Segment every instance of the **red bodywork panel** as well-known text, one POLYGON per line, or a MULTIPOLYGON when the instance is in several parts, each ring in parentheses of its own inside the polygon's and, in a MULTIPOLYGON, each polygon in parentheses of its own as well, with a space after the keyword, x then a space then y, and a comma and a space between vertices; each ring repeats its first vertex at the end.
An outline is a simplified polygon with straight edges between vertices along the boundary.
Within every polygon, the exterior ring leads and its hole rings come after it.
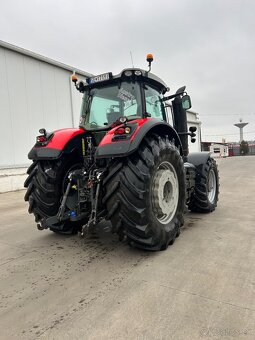
MULTIPOLYGON (((63 150, 66 144, 72 139, 76 136, 85 132, 85 130, 81 128, 68 128, 64 129, 61 129, 54 131, 54 136, 44 148, 52 148, 60 150, 63 150)), ((113 139, 115 130, 124 125, 123 124, 115 127, 106 133, 99 145, 101 146, 104 145, 109 144, 116 143, 111 140, 113 139)), ((132 123, 137 123, 138 125, 135 131, 129 140, 132 141, 139 130, 142 126, 144 124, 148 121, 152 119, 153 118, 140 118, 142 119, 132 120, 132 123)), ((118 141, 117 143, 120 143, 124 141, 122 141, 118 141)))
MULTIPOLYGON (((54 131, 54 135, 47 145, 42 148, 48 148, 60 150, 63 150, 66 144, 72 139, 76 136, 85 133, 85 130, 81 128, 68 128, 64 129, 61 129, 54 131)), ((106 145, 109 144, 126 142, 128 140, 111 141, 114 136, 114 131, 125 124, 121 124, 108 131, 101 141, 99 145, 100 146, 106 145)), ((138 124, 136 129, 129 140, 129 142, 132 142, 136 135, 139 131, 142 126, 152 119, 153 118, 143 118, 139 119, 133 120, 129 123, 136 123, 138 124)), ((128 123, 127 121, 127 125, 128 127, 128 123)))
POLYGON ((84 129, 80 128, 67 128, 65 129, 61 129, 54 131, 54 136, 44 148, 52 148, 60 150, 63 150, 65 146, 71 139, 80 134, 82 134, 86 131, 84 129))
MULTIPOLYGON (((107 144, 120 143, 128 141, 126 140, 112 141, 112 139, 114 136, 114 131, 120 127, 124 126, 124 124, 121 125, 118 125, 118 126, 110 130, 103 138, 99 145, 100 146, 102 146, 107 144)), ((137 123, 138 125, 135 131, 132 135, 129 141, 132 141, 142 126, 150 120, 153 118, 140 118, 142 119, 133 120, 129 123, 137 123)), ((127 125, 128 127, 128 123, 127 121, 127 125)))

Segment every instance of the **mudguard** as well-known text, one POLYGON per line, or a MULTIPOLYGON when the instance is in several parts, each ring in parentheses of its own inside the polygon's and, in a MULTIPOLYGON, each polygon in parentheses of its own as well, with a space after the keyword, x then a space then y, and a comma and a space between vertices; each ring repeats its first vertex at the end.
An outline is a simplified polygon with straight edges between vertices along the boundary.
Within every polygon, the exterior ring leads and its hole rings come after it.
POLYGON ((187 157, 187 162, 192 164, 198 169, 202 168, 206 163, 208 159, 210 156, 210 152, 193 152, 195 153, 190 153, 187 157))
POLYGON ((28 154, 28 158, 32 160, 55 159, 61 157, 62 153, 65 152, 67 153, 70 152, 76 148, 81 149, 81 145, 80 141, 83 134, 84 134, 85 130, 81 128, 69 128, 57 130, 53 132, 53 136, 50 140, 46 146, 39 147, 35 146, 32 148, 28 154))
POLYGON ((103 158, 118 157, 128 156, 137 150, 144 137, 149 133, 156 133, 159 135, 168 135, 170 138, 170 140, 174 140, 176 146, 180 148, 180 152, 182 155, 182 150, 180 138, 174 128, 164 121, 154 118, 142 118, 126 124, 129 126, 134 126, 134 131, 128 140, 114 140, 114 132, 118 127, 111 130, 105 135, 98 147, 95 155, 97 159, 103 158))

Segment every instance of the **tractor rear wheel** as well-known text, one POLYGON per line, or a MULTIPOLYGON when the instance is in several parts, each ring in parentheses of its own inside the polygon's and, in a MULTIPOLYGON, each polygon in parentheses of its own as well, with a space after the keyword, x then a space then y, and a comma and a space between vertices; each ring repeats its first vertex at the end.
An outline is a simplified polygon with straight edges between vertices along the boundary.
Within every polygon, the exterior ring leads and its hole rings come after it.
MULTIPOLYGON (((68 174, 73 170, 78 168, 82 165, 76 161, 71 157, 69 159, 63 157, 57 160, 44 160, 34 161, 27 171, 28 177, 25 182, 24 185, 27 189, 24 199, 29 202, 28 212, 34 214, 36 223, 39 223, 42 219, 54 216, 57 214, 60 206, 62 197, 66 187, 68 174)), ((80 228, 80 223, 67 221, 65 222, 61 222, 55 226, 51 227, 50 230, 62 234, 72 234, 77 232, 80 228)), ((75 206, 77 199, 77 193, 75 190, 71 190, 67 203, 70 209, 75 206)))
POLYGON ((206 213, 214 211, 217 206, 219 191, 219 174, 216 162, 212 157, 209 157, 206 163, 201 167, 197 168, 196 172, 197 170, 195 185, 195 190, 191 198, 188 208, 193 212, 197 212, 206 213))
POLYGON ((105 195, 102 201, 106 204, 108 212, 108 217, 111 221, 113 231, 126 236, 129 242, 139 248, 151 250, 164 250, 179 236, 180 228, 183 224, 183 215, 185 199, 185 182, 183 162, 179 152, 175 145, 169 141, 168 136, 162 137, 153 135, 145 138, 136 153, 124 159, 114 161, 110 166, 108 175, 104 180, 105 195))

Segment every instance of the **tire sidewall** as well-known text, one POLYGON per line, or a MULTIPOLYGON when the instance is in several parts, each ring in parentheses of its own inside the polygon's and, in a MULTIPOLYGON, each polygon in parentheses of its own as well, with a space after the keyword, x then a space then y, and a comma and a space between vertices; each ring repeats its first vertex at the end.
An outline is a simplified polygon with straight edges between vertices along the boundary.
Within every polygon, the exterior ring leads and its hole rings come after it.
POLYGON ((150 177, 147 183, 149 188, 148 192, 148 196, 146 197, 148 218, 150 222, 150 227, 153 232, 153 236, 158 239, 164 240, 162 243, 166 242, 172 238, 177 231, 180 226, 179 221, 184 209, 185 194, 184 190, 184 186, 183 169, 180 165, 181 156, 176 148, 171 150, 167 149, 164 149, 160 151, 159 157, 155 161, 154 167, 150 169, 150 177), (176 210, 174 215, 172 219, 169 223, 165 224, 161 223, 156 217, 153 211, 153 197, 152 193, 154 180, 160 164, 165 161, 169 162, 174 168, 177 176, 179 192, 178 198, 178 202, 176 210))
POLYGON ((112 224, 112 232, 118 233, 121 239, 125 236, 130 244, 142 249, 157 251, 166 249, 168 245, 173 243, 175 239, 179 234, 180 228, 183 223, 183 216, 186 194, 184 168, 183 161, 178 149, 168 136, 161 136, 153 134, 144 138, 136 152, 126 158, 112 160, 110 164, 108 174, 104 181, 105 193, 103 200, 105 202, 108 213, 107 217, 109 218, 112 224), (157 214, 153 205, 152 190, 155 196, 155 176, 157 173, 159 165, 164 162, 169 163, 175 171, 178 183, 179 192, 179 196, 176 210, 173 216, 168 216, 172 219, 167 223, 162 223, 157 218, 157 214))
POLYGON ((213 202, 210 202, 208 196, 208 189, 207 192, 207 197, 208 205, 211 211, 215 210, 215 209, 217 205, 218 198, 219 192, 219 179, 217 167, 215 160, 213 158, 209 158, 210 165, 209 166, 207 174, 206 183, 206 189, 208 184, 210 171, 213 170, 215 176, 216 186, 215 190, 215 194, 213 202))

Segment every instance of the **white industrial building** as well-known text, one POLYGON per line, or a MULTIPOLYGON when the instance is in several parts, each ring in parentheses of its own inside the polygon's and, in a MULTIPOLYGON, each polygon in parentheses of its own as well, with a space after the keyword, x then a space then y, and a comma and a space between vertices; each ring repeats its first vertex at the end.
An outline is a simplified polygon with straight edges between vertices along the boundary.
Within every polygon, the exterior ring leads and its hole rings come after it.
MULTIPOLYGON (((74 70, 80 79, 83 79, 91 74, 85 72, 64 64, 7 43, 0 40, 0 117, 1 121, 0 130, 0 192, 22 189, 24 181, 26 177, 26 170, 30 163, 27 157, 28 153, 34 144, 39 129, 43 127, 50 131, 67 127, 77 127, 79 122, 80 107, 82 94, 77 91, 71 82, 70 77, 74 70)), ((196 113, 189 110, 187 114, 188 127, 193 126, 197 126, 196 141, 193 145, 189 140, 189 148, 191 152, 201 150, 201 135, 200 130, 201 124, 196 113)))
POLYGON ((191 143, 191 139, 190 136, 188 140, 189 146, 189 152, 200 152, 201 150, 201 121, 199 120, 198 113, 195 112, 191 110, 188 110, 187 113, 187 120, 188 130, 191 126, 195 126, 197 128, 196 135, 195 139, 196 139, 195 143, 191 143))
MULTIPOLYGON (((196 127, 197 129, 195 133, 196 135, 195 139, 196 139, 195 143, 191 143, 191 139, 189 136, 188 139, 189 152, 200 152, 201 150, 201 122, 199 119, 199 114, 191 110, 187 110, 187 120, 188 130, 192 125, 192 127, 196 127)), ((173 125, 172 110, 171 103, 167 103, 167 120, 170 125, 173 125)))
POLYGON ((90 74, 77 69, 7 43, 0 41, 0 117, 1 121, 0 130, 0 192, 21 189, 26 176, 25 172, 29 162, 27 155, 29 151, 35 143, 35 138, 38 133, 39 128, 45 127, 48 131, 66 127, 78 127, 80 109, 81 95, 74 87, 71 82, 70 77, 74 69, 78 77, 82 79, 90 74))

